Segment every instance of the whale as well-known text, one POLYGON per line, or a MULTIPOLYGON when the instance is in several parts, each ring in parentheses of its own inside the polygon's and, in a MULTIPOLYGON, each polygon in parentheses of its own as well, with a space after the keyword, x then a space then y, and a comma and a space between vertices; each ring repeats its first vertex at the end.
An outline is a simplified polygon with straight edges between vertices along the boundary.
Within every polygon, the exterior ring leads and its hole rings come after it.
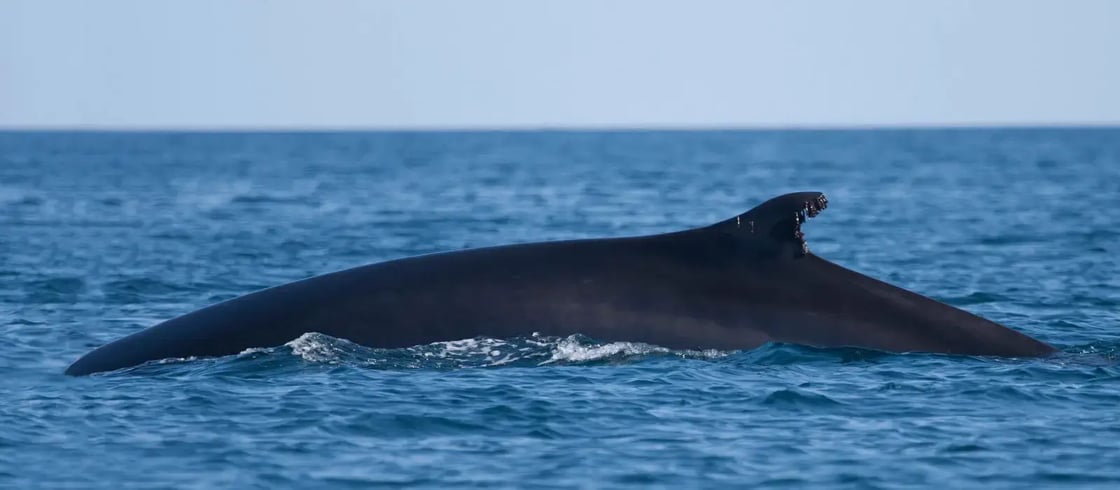
POLYGON ((253 292, 164 321, 93 350, 66 368, 65 374, 82 375, 122 369, 158 359, 232 356, 248 349, 278 346, 314 331, 373 348, 398 348, 477 337, 565 336, 580 334, 596 340, 641 342, 676 349, 747 350, 772 342, 825 348, 854 347, 897 353, 922 353, 1006 357, 1041 357, 1057 352, 1053 346, 995 322, 835 264, 809 251, 801 225, 827 208, 828 200, 821 192, 796 192, 775 197, 733 218, 697 228, 654 235, 515 244, 437 253, 386 261, 325 274, 253 292))

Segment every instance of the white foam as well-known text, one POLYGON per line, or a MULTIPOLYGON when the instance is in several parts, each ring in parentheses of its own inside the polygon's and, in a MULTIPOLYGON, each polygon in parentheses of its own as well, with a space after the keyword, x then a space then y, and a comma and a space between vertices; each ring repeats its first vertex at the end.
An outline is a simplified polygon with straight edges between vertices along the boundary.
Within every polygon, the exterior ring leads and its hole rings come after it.
POLYGON ((708 359, 716 359, 728 356, 736 351, 723 351, 715 349, 707 349, 705 350, 693 350, 679 351, 683 354, 689 357, 708 359))
POLYGON ((199 357, 195 356, 189 356, 187 357, 176 357, 159 359, 153 362, 156 364, 168 364, 188 362, 196 361, 200 359, 199 357))
POLYGON ((271 348, 256 347, 252 347, 244 350, 238 353, 236 357, 241 357, 250 356, 261 353, 267 353, 271 351, 271 348))
POLYGON ((510 345, 506 341, 492 338, 471 338, 452 341, 437 342, 412 348, 415 349, 420 348, 425 349, 424 353, 425 357, 437 357, 442 358, 457 357, 473 355, 488 355, 493 352, 501 352, 497 349, 510 345))
POLYGON ((306 333, 284 345, 292 349, 292 353, 310 362, 338 363, 341 353, 337 346, 338 339, 316 332, 306 333))
POLYGON ((558 362, 587 362, 622 355, 627 356, 642 355, 654 353, 668 353, 669 349, 648 344, 631 342, 615 342, 599 345, 585 345, 580 342, 577 336, 570 336, 561 340, 554 348, 551 358, 541 363, 543 365, 558 362))
MULTIPOLYGON (((617 342, 598 344, 578 335, 563 337, 546 337, 536 334, 532 337, 512 340, 484 337, 438 342, 403 349, 413 360, 428 359, 434 362, 450 362, 454 365, 465 367, 499 366, 522 361, 535 362, 539 365, 588 362, 617 357, 627 357, 653 354, 674 353, 687 357, 712 359, 727 356, 730 352, 711 349, 703 350, 675 351, 659 346, 636 342, 617 342)), ((347 341, 316 332, 306 333, 284 345, 294 355, 313 363, 337 364, 348 359, 358 360, 347 354, 354 354, 360 357, 372 357, 369 361, 379 365, 380 349, 368 351, 347 341)), ((276 348, 250 348, 241 352, 238 356, 252 356, 257 354, 274 352, 276 348)))

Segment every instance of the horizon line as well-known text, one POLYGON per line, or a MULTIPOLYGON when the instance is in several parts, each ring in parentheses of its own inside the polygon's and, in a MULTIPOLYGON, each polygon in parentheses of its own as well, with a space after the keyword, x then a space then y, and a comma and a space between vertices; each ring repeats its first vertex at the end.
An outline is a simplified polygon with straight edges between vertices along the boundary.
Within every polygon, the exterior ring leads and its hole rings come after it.
POLYGON ((910 130, 958 130, 981 129, 1029 130, 1036 129, 1065 130, 1088 129, 1120 129, 1120 121, 1110 122, 1042 122, 928 123, 822 124, 748 124, 736 125, 710 124, 619 124, 463 125, 304 125, 125 125, 12 125, 0 124, 0 132, 113 133, 264 133, 397 132, 464 132, 658 132, 747 131, 835 131, 910 130))

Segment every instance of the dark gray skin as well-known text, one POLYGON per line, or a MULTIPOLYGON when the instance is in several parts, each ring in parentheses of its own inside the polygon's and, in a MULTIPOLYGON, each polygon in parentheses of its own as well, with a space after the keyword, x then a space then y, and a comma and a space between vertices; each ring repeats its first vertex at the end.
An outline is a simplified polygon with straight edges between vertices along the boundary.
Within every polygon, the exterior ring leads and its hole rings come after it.
POLYGON ((255 292, 175 318, 96 349, 72 364, 65 373, 81 375, 124 368, 159 359, 232 355, 249 348, 278 346, 309 332, 319 332, 372 347, 395 348, 482 336, 504 338, 532 335, 565 336, 578 333, 604 341, 634 341, 681 349, 751 349, 770 341, 822 347, 858 347, 894 352, 919 352, 1012 357, 1042 356, 1056 352, 1053 347, 1003 326, 942 303, 854 272, 808 252, 799 225, 828 205, 822 193, 804 192, 780 196, 730 220, 694 230, 642 237, 564 241, 501 246, 405 258, 327 274, 255 292))

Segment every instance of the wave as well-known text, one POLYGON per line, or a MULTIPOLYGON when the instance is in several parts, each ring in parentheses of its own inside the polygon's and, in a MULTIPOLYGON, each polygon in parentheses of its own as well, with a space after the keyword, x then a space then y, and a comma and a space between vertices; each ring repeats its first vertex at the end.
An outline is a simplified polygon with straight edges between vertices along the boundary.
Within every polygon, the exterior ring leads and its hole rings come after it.
MULTIPOLYGON (((935 362, 950 362, 954 359, 985 359, 975 357, 917 353, 899 354, 860 348, 820 348, 788 344, 772 343, 747 351, 707 350, 678 350, 637 342, 603 342, 578 334, 565 337, 553 337, 537 335, 507 339, 480 337, 393 349, 368 347, 313 331, 277 347, 248 349, 234 356, 207 359, 191 358, 165 359, 122 371, 149 373, 149 369, 171 369, 188 363, 190 371, 206 373, 243 373, 279 370, 298 370, 311 366, 391 370, 443 370, 481 368, 632 364, 665 359, 725 361, 737 366, 782 366, 820 363, 835 364, 887 362, 892 359, 920 358, 935 362)), ((1047 364, 1116 365, 1120 342, 1100 342, 1088 345, 1068 347, 1047 364)))
POLYGON ((244 373, 273 370, 300 369, 308 366, 343 367, 388 370, 430 369, 439 370, 478 368, 614 364, 634 363, 657 358, 715 359, 730 355, 730 351, 706 350, 674 350, 637 342, 600 342, 578 334, 566 337, 550 337, 538 335, 508 339, 482 337, 442 342, 397 349, 372 348, 313 331, 277 347, 247 349, 234 356, 203 359, 193 357, 159 360, 119 371, 119 373, 162 374, 169 370, 184 369, 196 374, 237 372, 244 373))
POLYGON ((636 342, 600 342, 578 334, 565 337, 549 337, 538 335, 505 339, 483 337, 441 342, 399 349, 379 349, 366 347, 320 333, 308 333, 279 347, 267 349, 251 349, 246 353, 289 354, 309 363, 318 364, 346 364, 385 369, 446 369, 515 366, 532 366, 634 362, 653 357, 665 356, 709 358, 727 354, 719 351, 676 351, 653 345, 636 342))

